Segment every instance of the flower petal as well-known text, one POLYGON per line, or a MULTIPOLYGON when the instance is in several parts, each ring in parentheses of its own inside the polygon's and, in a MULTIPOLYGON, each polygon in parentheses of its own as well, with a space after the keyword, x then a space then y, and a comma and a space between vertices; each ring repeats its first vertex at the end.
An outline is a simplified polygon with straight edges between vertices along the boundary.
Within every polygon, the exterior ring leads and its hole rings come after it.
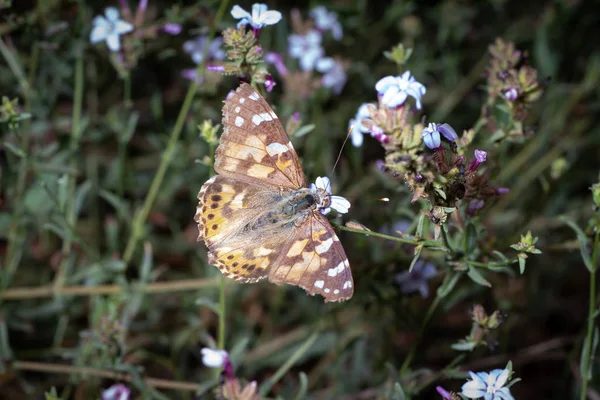
POLYGON ((106 39, 108 32, 105 25, 96 25, 92 30, 90 36, 90 42, 93 44, 97 43, 106 39))
POLYGON ((236 19, 243 19, 241 18, 251 19, 252 17, 250 14, 238 5, 234 5, 231 11, 231 15, 236 19))
POLYGON ((331 194, 331 186, 330 179, 327 177, 317 177, 316 181, 315 182, 317 188, 322 189, 326 191, 330 194, 331 194))
POLYGON ((106 37, 106 41, 107 45, 111 51, 116 52, 120 50, 120 41, 119 36, 117 33, 113 32, 106 37))
POLYGON ((376 83, 375 88, 377 92, 381 95, 385 93, 389 87, 394 86, 396 85, 396 81, 394 77, 392 76, 388 76, 381 79, 376 83))
POLYGON ((280 11, 271 10, 263 13, 259 21, 260 21, 261 25, 273 25, 277 23, 282 19, 282 15, 280 11))
POLYGON ((438 124, 437 127, 438 131, 448 140, 452 142, 458 138, 458 136, 454 130, 449 124, 445 123, 443 124, 438 124))
POLYGON ((111 22, 116 22, 118 19, 119 21, 119 12, 117 8, 113 7, 109 7, 105 9, 105 13, 107 20, 111 22))
POLYGON ((134 28, 133 25, 127 22, 122 20, 119 20, 115 22, 115 29, 116 33, 120 35, 123 34, 133 31, 134 28))
POLYGON ((343 213, 341 214, 347 213, 351 205, 349 201, 343 197, 339 196, 331 196, 331 208, 335 209, 338 213, 343 213))
POLYGON ((504 387, 496 391, 495 395, 502 400, 515 400, 511 393, 510 392, 509 388, 504 387))
MULTIPOLYGON (((351 133, 351 141, 354 147, 361 147, 364 141, 364 136, 363 134, 357 126, 355 126, 351 133)), ((352 119, 351 122, 353 121, 352 119)))
POLYGON ((229 354, 224 350, 218 350, 207 348, 203 348, 201 351, 203 364, 210 368, 221 368, 224 364, 229 354))
POLYGON ((465 383, 462 387, 462 394, 468 398, 475 399, 477 399, 482 397, 486 394, 485 387, 483 389, 479 386, 477 381, 473 380, 465 383))

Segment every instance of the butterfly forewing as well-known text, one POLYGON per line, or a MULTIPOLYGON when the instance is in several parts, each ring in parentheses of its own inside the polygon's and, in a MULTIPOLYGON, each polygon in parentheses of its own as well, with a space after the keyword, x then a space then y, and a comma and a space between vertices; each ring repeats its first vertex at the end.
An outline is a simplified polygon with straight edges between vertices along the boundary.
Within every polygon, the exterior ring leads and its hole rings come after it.
POLYGON ((353 295, 353 280, 346 255, 327 218, 320 213, 314 203, 307 202, 313 192, 306 188, 305 178, 297 155, 281 123, 269 105, 250 85, 243 83, 225 102, 223 109, 223 134, 216 152, 215 169, 219 175, 211 178, 203 185, 198 195, 199 201, 195 217, 199 227, 199 238, 205 241, 209 251, 209 263, 217 266, 224 275, 241 282, 254 282, 268 277, 271 282, 300 286, 312 295, 320 294, 328 301, 345 301, 353 295))
POLYGON ((221 143, 216 152, 215 169, 218 173, 264 184, 298 189, 305 186, 305 178, 295 150, 276 114, 258 92, 246 83, 242 83, 229 97, 225 102, 223 109, 223 134, 220 139, 221 143))

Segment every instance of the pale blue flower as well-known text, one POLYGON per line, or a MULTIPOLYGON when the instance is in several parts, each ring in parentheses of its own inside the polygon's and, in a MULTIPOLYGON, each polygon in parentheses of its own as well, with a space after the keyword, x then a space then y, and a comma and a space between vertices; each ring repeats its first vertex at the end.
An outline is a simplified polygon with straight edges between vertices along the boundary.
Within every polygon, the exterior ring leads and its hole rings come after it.
POLYGON ((119 383, 120 384, 115 384, 110 387, 102 392, 102 400, 128 400, 130 397, 130 389, 123 384, 119 383))
POLYGON ((483 398, 485 400, 514 400, 514 398, 511 394, 509 388, 503 387, 507 382, 509 375, 509 371, 506 369, 496 369, 488 373, 484 372, 476 373, 469 371, 472 380, 466 382, 462 387, 462 394, 468 398, 473 399, 483 398))
POLYGON ((234 6, 231 11, 231 15, 236 19, 240 19, 240 20, 237 26, 238 28, 244 25, 250 24, 255 29, 260 29, 265 26, 269 25, 273 25, 281 21, 282 15, 279 11, 269 10, 266 4, 258 3, 252 5, 252 12, 251 14, 243 9, 238 5, 234 6))
POLYGON ((375 87, 379 95, 383 104, 391 108, 395 108, 402 105, 409 96, 415 98, 417 109, 421 109, 421 98, 426 92, 425 86, 415 80, 415 78, 411 76, 410 71, 406 71, 402 76, 388 76, 383 78, 377 82, 375 87))
POLYGON ((353 119, 349 120, 349 130, 352 126, 351 136, 351 140, 354 147, 360 147, 363 143, 364 139, 364 135, 370 132, 369 128, 363 124, 363 121, 370 120, 370 115, 369 106, 366 102, 359 107, 357 112, 353 119))
POLYGON ((181 32, 182 28, 181 24, 175 23, 166 23, 162 28, 163 31, 171 35, 177 35, 181 32))
POLYGON ((347 213, 351 205, 349 201, 343 197, 339 196, 332 196, 331 182, 328 177, 318 177, 315 183, 310 186, 311 190, 315 191, 319 189, 325 190, 330 196, 330 202, 329 206, 319 210, 324 215, 328 214, 332 208, 339 213, 347 213))
POLYGON ((342 27, 338 20, 337 14, 334 11, 330 12, 323 6, 318 6, 312 9, 310 13, 314 21, 316 28, 323 32, 330 30, 333 36, 336 40, 340 40, 343 36, 343 32, 342 27))
POLYGON ((290 35, 288 39, 290 56, 299 60, 300 68, 305 71, 310 71, 314 69, 317 61, 323 57, 324 52, 321 46, 322 34, 316 30, 312 30, 303 35, 295 34, 290 35))
POLYGON ((454 130, 449 124, 445 123, 443 124, 429 123, 428 127, 424 128, 421 135, 426 146, 431 149, 435 149, 441 146, 441 139, 440 134, 444 136, 448 140, 451 142, 457 139, 459 137, 454 130))
POLYGON ((411 271, 405 271, 396 275, 395 280, 400 286, 400 290, 405 294, 413 293, 418 291, 424 299, 429 293, 428 280, 436 275, 437 272, 433 264, 418 260, 411 271))
MULTIPOLYGON (((200 64, 203 60, 204 50, 208 37, 204 36, 199 36, 191 40, 186 41, 183 46, 184 51, 190 55, 195 64, 200 64)), ((219 37, 211 40, 207 53, 207 59, 214 60, 221 60, 225 58, 225 53, 222 48, 223 39, 219 37)))
POLYGON ((111 51, 116 52, 120 50, 120 36, 132 31, 134 29, 133 25, 128 22, 121 20, 118 9, 114 7, 105 8, 105 16, 97 16, 92 20, 93 26, 90 36, 90 41, 93 45, 104 40, 111 51))
POLYGON ((322 84, 324 87, 331 88, 334 93, 338 94, 342 91, 347 79, 346 73, 343 67, 340 63, 329 57, 326 57, 316 60, 316 70, 324 74, 322 78, 322 84))

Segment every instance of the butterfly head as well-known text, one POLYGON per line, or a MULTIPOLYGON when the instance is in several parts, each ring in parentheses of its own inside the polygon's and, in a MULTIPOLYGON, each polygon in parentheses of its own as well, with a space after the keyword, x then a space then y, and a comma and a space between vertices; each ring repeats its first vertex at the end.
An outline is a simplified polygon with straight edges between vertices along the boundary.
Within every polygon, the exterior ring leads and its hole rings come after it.
POLYGON ((331 195, 325 188, 315 187, 311 187, 311 193, 306 196, 312 196, 315 207, 318 211, 327 210, 330 208, 331 202, 331 195))

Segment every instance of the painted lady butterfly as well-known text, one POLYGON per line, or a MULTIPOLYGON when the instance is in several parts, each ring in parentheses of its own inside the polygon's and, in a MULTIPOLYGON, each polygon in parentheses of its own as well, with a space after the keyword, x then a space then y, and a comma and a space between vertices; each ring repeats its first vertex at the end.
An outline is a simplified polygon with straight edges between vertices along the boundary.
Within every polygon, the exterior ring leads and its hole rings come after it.
POLYGON ((238 89, 228 97, 223 108, 223 132, 216 152, 214 168, 218 174, 211 178, 203 185, 198 195, 199 202, 195 218, 199 226, 199 240, 203 239, 209 251, 209 263, 217 266, 223 275, 241 282, 255 282, 268 277, 271 282, 281 285, 285 283, 302 287, 310 295, 321 294, 327 302, 348 300, 353 294, 353 279, 345 252, 325 215, 333 208, 345 214, 351 204, 343 197, 331 196, 329 178, 318 178, 315 185, 307 186, 300 162, 289 138, 277 116, 265 100, 248 84, 242 83, 238 89))

